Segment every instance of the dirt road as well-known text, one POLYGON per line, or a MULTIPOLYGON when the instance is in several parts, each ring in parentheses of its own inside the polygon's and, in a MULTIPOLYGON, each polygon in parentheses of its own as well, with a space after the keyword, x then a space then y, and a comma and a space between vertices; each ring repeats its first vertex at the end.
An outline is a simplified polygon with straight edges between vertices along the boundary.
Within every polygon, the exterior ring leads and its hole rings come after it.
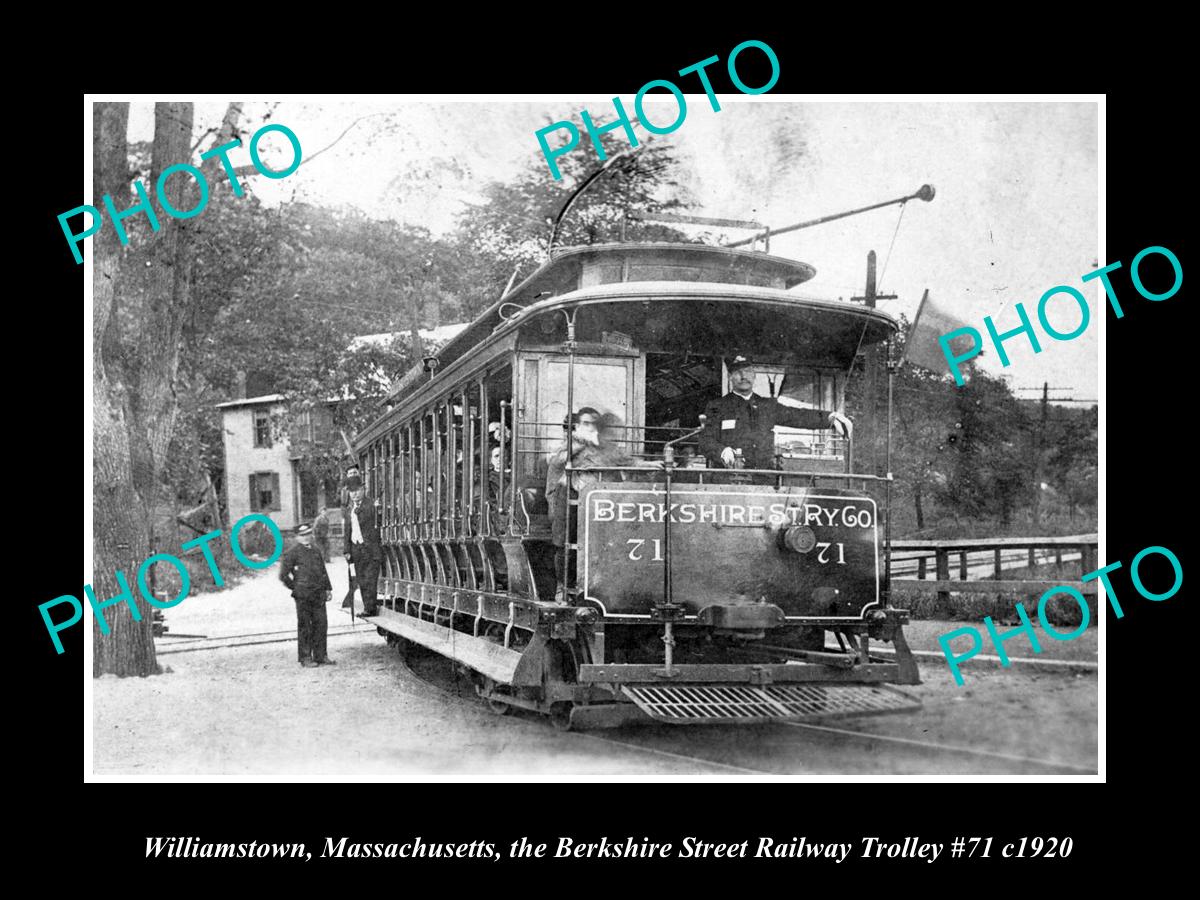
MULTIPOLYGON (((313 778, 568 778, 720 775, 1025 774, 1084 774, 1095 771, 1097 756, 1097 680, 1095 672, 972 669, 966 687, 955 686, 944 663, 921 660, 923 685, 906 689, 924 701, 920 713, 841 720, 822 726, 795 725, 678 727, 652 725, 582 734, 554 732, 541 718, 520 713, 503 717, 490 713, 446 662, 433 658, 411 668, 370 628, 352 631, 336 602, 330 605, 330 653, 340 665, 305 670, 296 663, 294 642, 260 643, 204 649, 210 642, 160 641, 161 663, 171 671, 149 679, 100 678, 94 682, 94 765, 97 776, 236 776, 268 779, 313 778)), ((194 596, 167 614, 172 631, 211 637, 294 630, 293 602, 270 571, 223 593, 194 596)), ((330 564, 337 598, 344 594, 344 564, 330 564)))

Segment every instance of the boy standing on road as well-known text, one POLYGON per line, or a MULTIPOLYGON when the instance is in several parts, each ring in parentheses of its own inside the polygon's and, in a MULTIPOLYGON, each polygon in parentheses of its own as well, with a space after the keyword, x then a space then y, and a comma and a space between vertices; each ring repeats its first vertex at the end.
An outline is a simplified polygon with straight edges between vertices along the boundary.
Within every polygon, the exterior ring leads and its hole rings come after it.
POLYGON ((312 527, 303 523, 297 528, 295 544, 285 552, 281 561, 280 579, 291 592, 296 604, 298 627, 298 654, 300 664, 305 667, 337 664, 327 656, 327 618, 325 604, 332 598, 332 588, 321 552, 312 545, 312 527))

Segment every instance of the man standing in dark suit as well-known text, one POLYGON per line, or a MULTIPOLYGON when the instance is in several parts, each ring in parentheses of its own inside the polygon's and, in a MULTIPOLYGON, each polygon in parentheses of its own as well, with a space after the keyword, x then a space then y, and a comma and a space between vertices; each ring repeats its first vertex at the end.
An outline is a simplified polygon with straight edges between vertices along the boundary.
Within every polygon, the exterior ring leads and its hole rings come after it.
POLYGON ((279 578, 292 593, 296 606, 298 626, 298 653, 300 664, 305 667, 337 664, 327 656, 327 618, 325 605, 332 597, 332 588, 322 555, 312 544, 312 527, 303 523, 296 531, 296 543, 285 552, 281 561, 279 578))
POLYGON ((343 511, 345 551, 346 559, 353 567, 355 576, 363 598, 364 616, 375 616, 378 611, 377 586, 382 560, 382 550, 376 505, 366 493, 356 469, 345 480, 350 493, 350 501, 343 511))
POLYGON ((699 441, 700 451, 707 459, 710 467, 765 469, 776 469, 774 427, 778 425, 792 428, 815 429, 833 428, 843 436, 848 436, 851 428, 850 420, 837 412, 783 406, 776 399, 754 394, 755 372, 750 362, 741 356, 728 363, 731 393, 709 403, 705 411, 706 419, 699 441))

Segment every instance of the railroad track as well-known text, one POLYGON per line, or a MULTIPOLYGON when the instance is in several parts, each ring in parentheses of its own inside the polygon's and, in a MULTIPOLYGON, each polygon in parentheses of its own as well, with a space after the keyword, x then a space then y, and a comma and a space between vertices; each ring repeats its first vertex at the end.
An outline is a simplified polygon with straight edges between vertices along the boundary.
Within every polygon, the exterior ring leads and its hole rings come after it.
MULTIPOLYGON (((1041 769, 1047 774, 1095 774, 1095 769, 1049 760, 957 745, 893 736, 861 730, 798 722, 779 722, 746 728, 795 729, 814 734, 835 735, 842 744, 848 739, 865 745, 867 750, 881 744, 905 749, 910 752, 921 750, 923 759, 928 759, 931 752, 954 758, 975 758, 987 763, 1001 763, 1041 769)), ((636 751, 717 768, 737 774, 775 777, 788 774, 769 769, 729 763, 692 753, 684 753, 593 732, 572 731, 564 733, 585 741, 606 743, 636 751)), ((429 656, 429 664, 416 668, 404 654, 399 654, 403 667, 417 680, 457 704, 486 709, 484 702, 472 693, 465 695, 438 682, 453 678, 457 687, 465 687, 466 680, 453 674, 453 664, 440 656, 429 656), (429 672, 440 664, 444 670, 439 677, 431 678, 429 672)), ((509 719, 534 728, 550 728, 549 723, 521 710, 514 710, 509 719)), ((661 728, 682 733, 686 726, 650 725, 645 733, 650 741, 661 737, 661 728)), ((685 733, 698 736, 717 726, 696 726, 685 733)), ((795 774, 815 774, 810 771, 795 774)))
MULTIPOLYGON (((662 749, 622 740, 593 732, 580 731, 558 732, 568 739, 577 741, 610 744, 643 753, 684 762, 697 763, 707 767, 744 775, 769 775, 776 774, 764 769, 757 769, 662 749)), ((419 671, 404 654, 399 653, 400 661, 405 670, 424 685, 444 696, 448 701, 467 707, 486 709, 486 703, 472 692, 464 696, 456 690, 450 690, 429 677, 424 671, 419 671)), ((550 729, 549 720, 534 714, 525 714, 525 710, 515 709, 507 719, 515 725, 533 729, 550 729)), ((453 674, 453 662, 439 656, 433 656, 429 661, 434 664, 443 663, 443 668, 449 671, 456 684, 469 681, 453 674)))
MULTIPOLYGON (((1094 769, 1039 758, 889 735, 849 728, 798 722, 777 722, 763 727, 771 729, 793 729, 808 733, 833 736, 840 742, 852 741, 865 744, 867 749, 881 745, 922 751, 927 760, 929 753, 939 753, 955 758, 976 758, 982 761, 1039 768, 1057 774, 1095 774, 1094 769)), ((594 732, 566 732, 572 740, 608 744, 663 758, 693 763, 735 774, 779 777, 782 773, 768 769, 730 763, 693 753, 685 753, 594 732)), ((454 674, 452 662, 442 657, 431 654, 428 665, 418 668, 403 654, 398 654, 402 665, 415 679, 455 703, 476 708, 485 708, 485 703, 471 692, 465 696, 457 690, 468 682, 454 674), (454 691, 443 685, 448 679, 456 683, 454 691)), ((295 629, 223 636, 218 638, 180 639, 169 644, 160 644, 159 655, 265 644, 295 642, 295 629)), ((374 631, 375 627, 368 624, 349 623, 330 627, 327 635, 331 638, 374 631)), ((516 709, 510 721, 531 728, 549 728, 550 724, 516 709)), ((673 726, 651 726, 645 735, 652 740, 661 736, 661 729, 678 730, 673 726)), ((692 728, 688 733, 695 735, 706 733, 692 728)))
MULTIPOLYGON (((193 638, 171 641, 169 634, 159 639, 156 645, 156 655, 165 655, 206 650, 289 642, 295 642, 297 638, 296 629, 229 635, 210 638, 193 638)), ((332 638, 352 634, 372 632, 376 629, 372 626, 358 623, 328 627, 327 637, 332 638)))
POLYGON ((789 722, 781 722, 777 725, 858 738, 871 742, 878 742, 925 748, 960 756, 964 755, 978 757, 985 759, 1035 765, 1055 770, 1079 774, 1096 774, 1096 769, 1048 760, 1012 754, 907 738, 891 736, 809 723, 789 722))

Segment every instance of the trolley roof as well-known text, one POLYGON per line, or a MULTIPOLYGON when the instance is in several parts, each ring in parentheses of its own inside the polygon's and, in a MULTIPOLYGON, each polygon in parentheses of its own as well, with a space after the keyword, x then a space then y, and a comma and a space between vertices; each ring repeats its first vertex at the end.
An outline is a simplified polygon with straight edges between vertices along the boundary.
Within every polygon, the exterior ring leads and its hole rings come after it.
MULTIPOLYGON (((835 319, 855 328, 860 343, 871 344, 883 339, 895 328, 895 319, 878 310, 843 302, 801 297, 786 291, 814 277, 816 268, 806 263, 758 252, 695 244, 641 242, 604 244, 564 248, 500 299, 437 353, 439 374, 493 337, 530 322, 540 314, 572 305, 650 296, 657 300, 694 298, 779 305, 784 310, 808 310, 813 318, 835 319)), ((428 375, 419 364, 393 385, 388 397, 392 399, 428 382, 428 375)))
POLYGON ((812 265, 762 253, 696 244, 628 242, 562 248, 553 257, 489 308, 468 328, 444 347, 439 356, 443 365, 485 339, 504 321, 499 312, 503 304, 513 303, 523 305, 548 295, 554 296, 597 284, 634 281, 699 281, 738 284, 749 284, 786 289, 811 279, 817 273, 812 265))

